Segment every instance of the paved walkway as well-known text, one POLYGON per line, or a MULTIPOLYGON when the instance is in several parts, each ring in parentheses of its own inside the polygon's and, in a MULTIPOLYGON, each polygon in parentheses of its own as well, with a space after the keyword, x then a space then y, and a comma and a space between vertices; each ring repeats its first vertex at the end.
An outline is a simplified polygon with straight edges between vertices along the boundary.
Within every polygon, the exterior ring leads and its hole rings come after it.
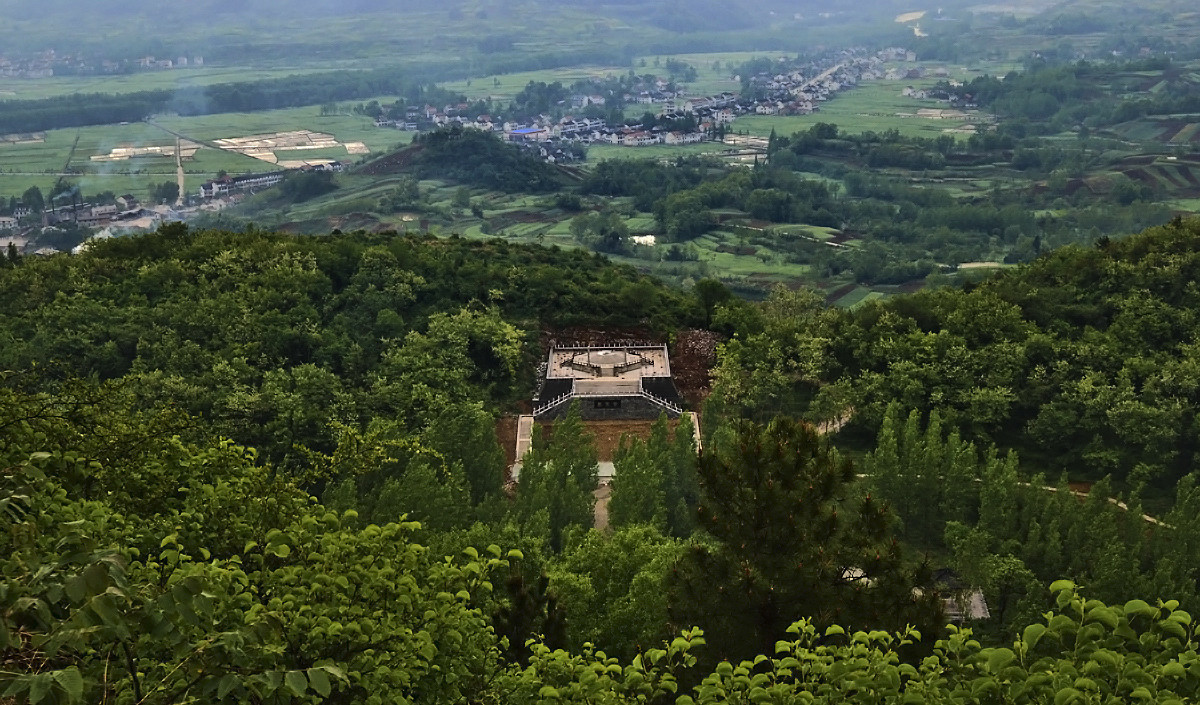
POLYGON ((511 469, 511 480, 514 482, 518 481, 523 458, 527 454, 531 447, 531 443, 534 420, 533 415, 522 415, 518 417, 516 433, 515 456, 516 460, 511 469))

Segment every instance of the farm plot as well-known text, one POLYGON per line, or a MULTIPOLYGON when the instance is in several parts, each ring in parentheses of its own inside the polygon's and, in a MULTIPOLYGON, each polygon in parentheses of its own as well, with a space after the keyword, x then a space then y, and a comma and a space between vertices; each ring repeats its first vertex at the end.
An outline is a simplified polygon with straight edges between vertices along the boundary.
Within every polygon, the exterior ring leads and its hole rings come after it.
MULTIPOLYGON (((902 85, 897 82, 875 81, 861 84, 857 87, 840 93, 820 105, 820 112, 799 116, 746 116, 735 121, 734 130, 766 137, 774 129, 778 134, 785 135, 806 130, 818 122, 836 123, 842 131, 853 134, 869 131, 882 132, 894 128, 905 136, 924 137, 936 137, 946 134, 964 135, 974 131, 976 125, 989 122, 992 118, 976 111, 964 112, 946 110, 945 104, 932 100, 920 100, 901 95, 902 85)), ((915 86, 933 85, 931 80, 908 82, 915 86)))
POLYGON ((41 143, 45 141, 45 132, 37 132, 35 133, 17 133, 0 135, 0 146, 7 145, 32 144, 41 143))
POLYGON ((862 305, 871 300, 882 298, 883 294, 862 286, 853 286, 848 292, 836 297, 831 303, 837 307, 851 309, 862 305))
MULTIPOLYGON (((144 157, 174 158, 177 146, 173 143, 164 145, 144 146, 123 145, 112 148, 108 153, 94 154, 88 158, 93 162, 117 162, 144 157)), ((192 142, 181 141, 178 147, 181 159, 192 160, 201 145, 192 142)))
MULTIPOLYGON (((279 153, 294 155, 301 153, 312 154, 316 160, 318 151, 325 155, 337 152, 346 154, 345 147, 332 135, 304 130, 254 135, 244 137, 216 139, 213 143, 220 148, 274 164, 281 163, 279 153)), ((304 160, 294 160, 303 165, 304 160)))
POLYGON ((1197 122, 1195 116, 1184 116, 1153 119, 1149 118, 1123 123, 1112 128, 1115 133, 1124 139, 1143 142, 1162 142, 1179 145, 1200 143, 1200 122, 1197 122))
MULTIPOLYGON (((245 113, 229 113, 190 117, 162 116, 156 118, 155 123, 194 140, 214 142, 220 139, 303 131, 333 136, 339 144, 361 143, 370 151, 383 151, 411 140, 412 133, 376 127, 370 118, 356 115, 320 115, 316 106, 245 113)), ((394 96, 381 100, 395 100, 394 96)))
POLYGON ((1173 144, 1187 144, 1196 141, 1200 141, 1197 139, 1200 134, 1200 123, 1193 122, 1185 125, 1174 135, 1167 141, 1173 144))
POLYGON ((547 229, 547 225, 543 223, 518 223, 518 224, 505 228, 503 232, 507 237, 530 238, 547 229))

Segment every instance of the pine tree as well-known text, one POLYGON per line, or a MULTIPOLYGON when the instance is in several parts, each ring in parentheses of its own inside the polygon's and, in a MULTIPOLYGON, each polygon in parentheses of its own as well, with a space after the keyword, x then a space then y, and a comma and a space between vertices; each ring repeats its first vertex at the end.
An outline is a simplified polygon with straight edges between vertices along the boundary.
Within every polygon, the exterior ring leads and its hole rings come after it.
POLYGON ((571 526, 590 527, 594 524, 595 491, 598 479, 597 454, 591 435, 586 432, 579 415, 578 402, 573 402, 565 417, 556 421, 548 444, 535 433, 533 447, 525 459, 520 472, 517 501, 514 510, 517 520, 527 527, 543 524, 537 515, 545 513, 544 526, 551 549, 556 552, 562 549, 565 531, 571 526))
POLYGON ((993 453, 988 456, 981 477, 979 527, 996 537, 1007 537, 1014 536, 1018 525, 1018 480, 1016 455, 1011 453, 1003 460, 993 453))
POLYGON ((700 625, 719 656, 735 658, 770 651, 792 621, 808 616, 821 626, 836 623, 883 629, 912 624, 931 629, 940 622, 940 605, 930 588, 917 597, 913 589, 925 582, 928 572, 907 569, 899 545, 891 536, 892 516, 876 501, 855 491, 853 466, 829 447, 809 425, 781 418, 764 427, 743 421, 734 428, 734 442, 701 455, 699 468, 701 494, 700 523, 714 543, 696 543, 676 565, 669 580, 671 613, 674 625, 700 625))
MULTIPOLYGON (((697 457, 694 432, 694 416, 688 415, 681 419, 676 427, 673 440, 669 448, 669 461, 664 472, 664 493, 667 512, 667 534, 679 537, 690 536, 696 528, 695 509, 699 500, 699 488, 697 476, 697 457)), ((660 420, 663 426, 665 435, 666 420, 664 416, 660 420)))
POLYGON ((658 457, 652 457, 649 443, 626 437, 622 442, 614 457, 615 472, 612 484, 612 493, 609 504, 609 521, 614 528, 640 524, 652 526, 659 531, 664 530, 666 523, 666 511, 664 493, 664 473, 658 457))
POLYGON ((610 521, 614 527, 636 524, 650 525, 669 535, 683 537, 690 535, 695 527, 694 511, 698 496, 695 444, 690 419, 682 419, 672 435, 667 417, 662 414, 652 427, 650 437, 644 441, 636 439, 624 440, 614 459, 615 473, 609 509, 610 521))
POLYGON ((448 464, 459 468, 469 487, 472 504, 478 504, 488 498, 498 496, 501 492, 506 464, 506 458, 496 436, 494 418, 484 410, 482 404, 476 402, 449 406, 443 409, 425 431, 426 443, 443 456, 448 464))
POLYGON ((979 461, 974 445, 962 441, 956 429, 947 439, 947 457, 945 462, 946 472, 943 486, 940 516, 943 522, 941 529, 944 533, 944 522, 954 521, 974 523, 977 519, 979 491, 979 461))

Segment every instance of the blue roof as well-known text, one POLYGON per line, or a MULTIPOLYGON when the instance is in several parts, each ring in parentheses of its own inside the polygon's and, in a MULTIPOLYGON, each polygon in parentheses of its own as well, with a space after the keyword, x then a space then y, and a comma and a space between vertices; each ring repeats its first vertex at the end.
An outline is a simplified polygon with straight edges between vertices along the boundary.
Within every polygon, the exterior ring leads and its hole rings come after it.
POLYGON ((513 134, 531 134, 543 131, 541 128, 519 128, 512 131, 513 134))

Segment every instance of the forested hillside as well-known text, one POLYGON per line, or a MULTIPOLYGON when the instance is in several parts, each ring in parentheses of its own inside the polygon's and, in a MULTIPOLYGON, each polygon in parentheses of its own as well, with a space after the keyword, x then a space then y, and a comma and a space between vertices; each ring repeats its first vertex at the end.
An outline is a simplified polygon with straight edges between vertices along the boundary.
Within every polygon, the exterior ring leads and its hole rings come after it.
POLYGON ((0 523, 0 702, 335 703, 1187 702, 1200 696, 1193 610, 1200 609, 1196 464, 1195 276, 1200 264, 1200 223, 1191 220, 1089 248, 1065 248, 967 289, 940 289, 843 310, 825 308, 812 292, 780 290, 762 304, 739 301, 712 280, 681 292, 593 255, 503 243, 358 234, 311 238, 166 227, 156 235, 99 242, 80 255, 6 260, 0 274, 0 523), (723 335, 697 455, 690 427, 660 420, 646 439, 626 440, 617 454, 607 531, 593 529, 598 455, 576 410, 535 440, 517 483, 510 483, 494 420, 531 396, 543 331, 575 324, 664 335, 707 324, 723 335), (946 628, 940 567, 987 597, 991 619, 946 628))
POLYGON ((816 298, 782 294, 764 307, 727 307, 721 325, 738 339, 725 350, 716 400, 739 413, 763 418, 776 413, 811 413, 814 419, 854 408, 852 427, 873 434, 890 402, 926 414, 935 409, 969 440, 1016 450, 1052 473, 1069 470, 1073 478, 1095 480, 1110 474, 1123 488, 1145 484, 1168 489, 1196 469, 1197 433, 1196 313, 1199 223, 1178 221, 1127 240, 1103 239, 1095 248, 1065 247, 1043 256, 1025 268, 965 289, 942 288, 868 304, 849 313, 824 309, 816 298))

